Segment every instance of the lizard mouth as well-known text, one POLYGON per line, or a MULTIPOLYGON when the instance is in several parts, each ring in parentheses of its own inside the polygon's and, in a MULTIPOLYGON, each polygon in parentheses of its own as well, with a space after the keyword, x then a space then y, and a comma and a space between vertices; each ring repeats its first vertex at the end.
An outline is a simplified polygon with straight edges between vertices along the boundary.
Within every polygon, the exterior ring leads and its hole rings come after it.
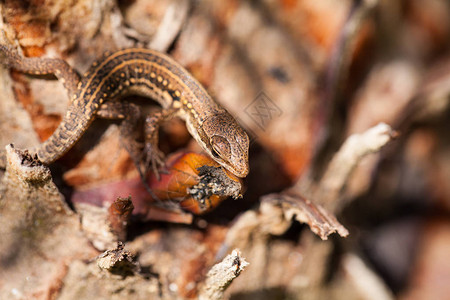
POLYGON ((226 159, 212 155, 215 161, 219 164, 226 170, 230 173, 237 177, 241 178, 245 178, 248 174, 249 173, 249 169, 248 165, 237 166, 234 164, 232 164, 226 159))
POLYGON ((244 178, 248 175, 249 171, 249 169, 248 167, 244 167, 240 168, 239 169, 229 165, 224 165, 225 170, 226 169, 234 175, 240 178, 244 178))

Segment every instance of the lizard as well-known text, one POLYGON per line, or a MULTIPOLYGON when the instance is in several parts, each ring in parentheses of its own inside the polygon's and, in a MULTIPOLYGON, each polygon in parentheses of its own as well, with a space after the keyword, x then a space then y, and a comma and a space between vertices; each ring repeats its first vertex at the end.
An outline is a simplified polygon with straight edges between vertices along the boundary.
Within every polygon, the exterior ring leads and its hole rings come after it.
MULTIPOLYGON (((58 127, 48 139, 30 151, 35 154, 43 164, 50 164, 58 159, 70 149, 81 137, 96 117, 116 119, 120 119, 132 124, 136 122, 136 105, 122 101, 121 97, 127 94, 134 94, 146 96, 158 102, 163 109, 159 112, 147 117, 145 127, 145 165, 163 165, 163 155, 158 148, 158 128, 163 121, 175 116, 184 120, 188 131, 210 157, 225 169, 240 178, 246 177, 249 171, 248 153, 249 147, 248 135, 227 110, 213 100, 202 85, 182 66, 166 54, 153 50, 141 48, 128 48, 111 53, 107 52, 99 59, 95 61, 84 75, 80 77, 76 71, 63 60, 50 58, 33 58, 21 56, 12 46, 0 44, 0 50, 6 58, 6 65, 21 72, 38 75, 52 74, 64 84, 70 98, 68 109, 58 127)), ((121 136, 126 137, 130 135, 130 126, 122 126, 121 136)), ((4 156, 0 155, 0 166, 5 165, 4 156)), ((130 146, 127 150, 132 154, 135 147, 130 146)))

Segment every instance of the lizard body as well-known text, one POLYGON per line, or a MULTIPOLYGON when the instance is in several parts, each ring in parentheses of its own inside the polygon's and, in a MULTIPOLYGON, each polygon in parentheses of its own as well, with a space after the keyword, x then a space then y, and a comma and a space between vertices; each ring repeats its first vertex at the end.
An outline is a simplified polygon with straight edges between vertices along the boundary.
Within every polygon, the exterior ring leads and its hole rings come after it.
POLYGON ((164 108, 159 116, 148 119, 149 146, 145 148, 150 152, 157 152, 157 130, 159 122, 171 116, 178 116, 185 120, 188 131, 207 153, 218 163, 238 177, 244 177, 249 173, 248 158, 249 139, 246 133, 228 112, 212 99, 200 83, 181 66, 167 55, 153 50, 134 48, 121 50, 111 54, 106 54, 94 63, 82 78, 64 61, 57 59, 43 59, 22 57, 8 47, 0 44, 0 49, 6 56, 7 62, 11 67, 27 73, 36 74, 55 74, 64 84, 71 100, 66 114, 56 130, 49 138, 33 150, 44 164, 49 164, 58 159, 76 143, 96 117, 103 117, 127 119, 127 110, 119 109, 121 96, 132 93, 146 96, 157 101, 164 108))

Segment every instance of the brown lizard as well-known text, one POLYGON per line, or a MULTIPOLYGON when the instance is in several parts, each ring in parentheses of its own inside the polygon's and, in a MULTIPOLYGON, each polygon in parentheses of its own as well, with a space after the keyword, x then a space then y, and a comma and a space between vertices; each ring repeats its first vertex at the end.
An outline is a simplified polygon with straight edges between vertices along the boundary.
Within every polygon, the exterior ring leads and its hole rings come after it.
MULTIPOLYGON (((249 171, 248 157, 249 139, 246 133, 228 112, 211 98, 199 82, 180 65, 167 55, 153 50, 134 48, 121 50, 111 54, 107 53, 93 64, 82 78, 67 63, 60 59, 38 58, 29 58, 19 55, 17 51, 10 46, 0 45, 0 50, 6 58, 6 64, 15 69, 30 74, 54 74, 64 85, 70 97, 70 103, 64 118, 50 138, 32 150, 44 164, 50 164, 67 152, 80 138, 96 117, 121 119, 131 124, 136 121, 136 106, 119 100, 121 96, 132 93, 149 97, 157 101, 162 107, 162 111, 146 118, 145 164, 162 165, 162 155, 157 146, 158 138, 158 128, 161 122, 172 116, 178 116, 185 120, 188 131, 207 153, 223 167, 238 177, 246 177, 249 171)), ((130 136, 130 126, 122 126, 121 134, 125 139, 130 136)), ((127 150, 134 155, 135 148, 124 143, 127 150)), ((5 165, 4 156, 0 155, 0 166, 5 165)))

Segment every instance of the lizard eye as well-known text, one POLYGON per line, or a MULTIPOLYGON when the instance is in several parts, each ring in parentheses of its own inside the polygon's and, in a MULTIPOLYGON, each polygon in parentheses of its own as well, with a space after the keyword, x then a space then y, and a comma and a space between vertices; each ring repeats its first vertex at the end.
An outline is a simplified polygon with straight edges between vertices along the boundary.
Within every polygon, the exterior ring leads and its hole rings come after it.
POLYGON ((214 158, 219 158, 224 160, 228 160, 231 155, 231 149, 230 145, 226 139, 220 136, 213 136, 210 141, 211 147, 211 151, 214 158))
POLYGON ((212 148, 212 155, 216 158, 220 158, 220 156, 218 152, 214 146, 212 148))

